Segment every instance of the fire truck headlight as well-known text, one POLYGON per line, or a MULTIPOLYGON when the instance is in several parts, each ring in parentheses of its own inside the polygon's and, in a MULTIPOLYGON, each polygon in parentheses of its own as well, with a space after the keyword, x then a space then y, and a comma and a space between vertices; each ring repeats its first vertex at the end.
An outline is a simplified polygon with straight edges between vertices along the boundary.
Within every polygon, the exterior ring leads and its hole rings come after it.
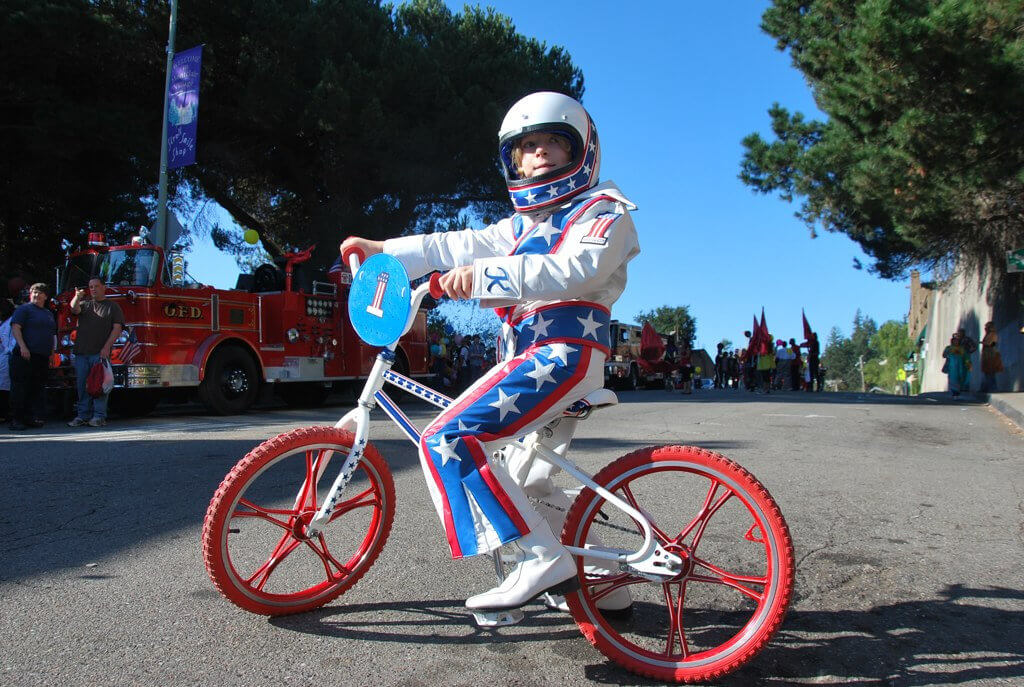
POLYGON ((291 343, 296 343, 299 339, 299 333, 297 329, 291 328, 286 332, 286 336, 290 344, 291 343))
POLYGON ((66 334, 61 337, 60 344, 63 348, 69 346, 73 343, 69 334, 66 334))
POLYGON ((72 360, 71 356, 67 354, 60 354, 59 359, 60 357, 60 363, 62 366, 71 364, 72 360))

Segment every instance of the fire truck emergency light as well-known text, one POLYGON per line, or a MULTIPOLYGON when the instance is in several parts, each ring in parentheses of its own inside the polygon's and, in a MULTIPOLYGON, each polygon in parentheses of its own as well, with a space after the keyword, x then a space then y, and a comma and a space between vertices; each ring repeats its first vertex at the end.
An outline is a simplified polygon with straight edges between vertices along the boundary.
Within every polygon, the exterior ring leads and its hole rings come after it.
POLYGON ((107 244, 104 233, 100 232, 90 232, 88 235, 88 245, 93 246, 103 247, 107 246, 107 244))

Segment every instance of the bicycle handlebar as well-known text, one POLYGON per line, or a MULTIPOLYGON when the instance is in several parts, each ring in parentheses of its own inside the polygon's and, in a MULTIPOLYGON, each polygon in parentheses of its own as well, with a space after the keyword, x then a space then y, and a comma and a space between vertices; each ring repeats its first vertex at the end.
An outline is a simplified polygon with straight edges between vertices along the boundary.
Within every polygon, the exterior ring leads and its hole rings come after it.
POLYGON ((366 257, 364 251, 359 248, 350 246, 342 252, 342 263, 349 266, 352 274, 354 276, 358 270, 359 265, 363 262, 365 262, 366 257), (352 262, 354 258, 356 262, 352 262))
POLYGON ((435 272, 431 274, 428 284, 429 288, 429 293, 434 299, 439 299, 445 294, 440 284, 441 273, 435 272))

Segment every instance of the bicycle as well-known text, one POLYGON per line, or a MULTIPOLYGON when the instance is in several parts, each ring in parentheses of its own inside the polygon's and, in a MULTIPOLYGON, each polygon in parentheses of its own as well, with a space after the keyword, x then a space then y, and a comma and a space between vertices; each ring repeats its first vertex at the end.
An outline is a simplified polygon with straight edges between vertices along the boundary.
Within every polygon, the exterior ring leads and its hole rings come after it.
MULTIPOLYGON (((764 486, 744 468, 721 455, 691 446, 644 447, 614 460, 591 477, 564 456, 578 424, 600 408, 618 403, 614 393, 600 388, 570 406, 542 431, 513 445, 521 452, 515 473, 522 475, 538 459, 550 462, 580 482, 581 488, 561 491, 573 499, 561 531, 562 544, 576 557, 580 587, 564 598, 570 614, 586 638, 611 661, 633 672, 664 681, 691 682, 715 679, 751 661, 779 628, 791 599, 795 564, 791 536, 779 507, 764 486), (626 614, 601 610, 601 599, 625 587, 632 602, 626 614)), ((295 429, 263 442, 237 463, 215 492, 205 518, 202 537, 205 566, 214 585, 229 601, 250 612, 274 616, 305 612, 325 605, 353 586, 376 561, 391 531, 395 510, 395 488, 386 462, 369 440, 369 411, 379 406, 415 445, 420 433, 383 388, 386 383, 442 409, 453 400, 393 370, 396 342, 408 330, 426 293, 441 297, 436 274, 413 290, 400 263, 389 256, 373 256, 365 263, 357 251, 344 257, 354 274, 348 307, 354 328, 369 344, 382 347, 355 406, 334 425, 295 429), (380 318, 382 293, 399 305, 389 318, 380 318), (325 473, 335 456, 343 462, 329 486, 325 473)), ((519 622, 522 611, 475 614, 478 624, 492 627, 519 622)), ((500 549, 492 554, 499 579, 504 575, 500 549)), ((495 458, 507 465, 508 453, 495 458)))

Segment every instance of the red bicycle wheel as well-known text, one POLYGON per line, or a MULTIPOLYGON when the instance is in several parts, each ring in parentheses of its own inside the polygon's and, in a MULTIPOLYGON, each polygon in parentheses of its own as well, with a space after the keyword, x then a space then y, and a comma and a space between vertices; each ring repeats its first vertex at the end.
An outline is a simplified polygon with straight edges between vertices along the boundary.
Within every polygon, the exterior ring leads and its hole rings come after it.
MULTIPOLYGON (((577 559, 582 589, 566 597, 572 616, 588 640, 612 661, 631 671, 663 681, 693 682, 717 679, 741 666, 759 652, 780 626, 792 596, 795 563, 791 536, 780 510, 768 492, 748 471, 721 455, 700 448, 671 446, 642 449, 616 460, 595 475, 595 481, 642 512, 652 524, 659 545, 683 558, 682 570, 670 580, 655 582, 636 574, 620 571, 614 562, 603 573, 577 559), (603 614, 595 602, 620 587, 630 590, 634 611, 625 619, 603 614)), ((638 523, 590 489, 584 489, 571 506, 561 537, 565 544, 579 547, 598 536, 603 546, 627 550, 639 550, 644 537, 638 523)))
POLYGON ((311 427, 286 432, 259 445, 232 469, 213 496, 205 518, 202 537, 205 566, 213 583, 226 598, 245 610, 266 615, 284 615, 321 607, 354 585, 376 559, 389 535, 395 512, 395 488, 388 466, 372 445, 367 445, 353 475, 322 533, 310 538, 305 531, 353 445, 354 434, 331 427, 311 427))

